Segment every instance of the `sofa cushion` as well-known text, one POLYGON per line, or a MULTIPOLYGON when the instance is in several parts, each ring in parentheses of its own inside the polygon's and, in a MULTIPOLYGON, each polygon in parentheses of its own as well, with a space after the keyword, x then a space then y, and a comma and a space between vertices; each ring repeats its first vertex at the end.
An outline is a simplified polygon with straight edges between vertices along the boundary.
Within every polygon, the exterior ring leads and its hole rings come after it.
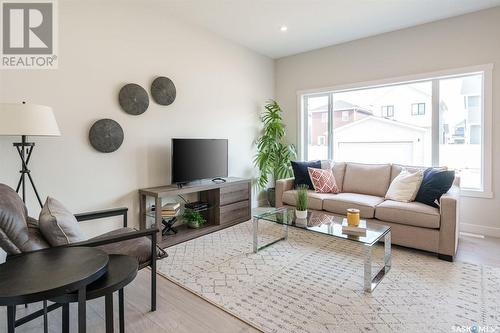
POLYGON ((400 174, 403 169, 406 169, 408 172, 413 173, 420 171, 423 172, 426 170, 426 167, 416 166, 411 166, 396 164, 392 164, 391 167, 391 182, 400 174))
POLYGON ((344 179, 346 164, 345 162, 335 162, 332 160, 321 160, 321 168, 324 169, 332 169, 333 171, 337 186, 340 192, 342 192, 342 187, 344 179))
POLYGON ((417 171, 412 173, 404 169, 397 177, 392 180, 385 196, 386 199, 403 202, 412 202, 415 198, 418 191, 423 178, 423 171, 417 171))
POLYGON ((338 193, 339 191, 332 169, 322 169, 308 168, 308 170, 314 189, 318 193, 338 193))
POLYGON ((308 167, 317 168, 321 168, 321 161, 317 160, 318 161, 292 161, 291 164, 293 170, 294 178, 294 186, 296 187, 300 185, 307 185, 309 189, 314 189, 313 185, 308 172, 308 167))
POLYGON ((453 184, 455 177, 455 173, 452 169, 451 171, 441 169, 429 168, 424 173, 423 179, 420 187, 416 196, 415 201, 423 203, 434 207, 439 209, 439 200, 443 194, 447 193, 453 184))
POLYGON ((43 236, 39 228, 32 227, 28 227, 28 231, 30 239, 31 246, 31 250, 29 251, 34 251, 49 248, 50 246, 43 236))
POLYGON ((42 233, 46 240, 53 246, 65 245, 86 240, 86 238, 79 225, 74 215, 68 210, 60 202, 53 198, 47 197, 46 201, 40 213, 39 220, 39 226, 42 233))
POLYGON ((340 193, 335 195, 331 195, 323 200, 323 209, 327 211, 339 214, 345 215, 348 208, 355 208, 360 210, 360 218, 373 218, 375 213, 375 207, 379 204, 384 201, 383 197, 354 193, 340 193))
MULTIPOLYGON (((148 261, 151 257, 151 240, 147 237, 141 237, 128 240, 103 245, 96 247, 102 250, 108 254, 118 254, 131 256, 137 258, 140 265, 148 261)), ((134 229, 128 228, 120 228, 101 235, 91 239, 88 241, 97 240, 111 236, 118 236, 130 232, 134 231, 134 229)))
POLYGON ((381 197, 384 197, 390 184, 391 168, 391 164, 382 164, 378 165, 372 164, 347 163, 345 173, 342 191, 344 192, 364 194, 381 197))
POLYGON ((409 202, 409 203, 387 200, 378 205, 375 210, 375 217, 380 220, 419 227, 430 228, 434 228, 436 229, 440 227, 440 214, 439 209, 417 202, 409 202))
MULTIPOLYGON (((428 169, 428 167, 420 166, 412 166, 396 164, 392 164, 391 169, 391 181, 395 179, 394 178, 398 176, 400 172, 404 169, 412 173, 419 171, 426 172, 424 171, 428 169)), ((437 167, 432 168, 434 169, 443 170, 447 170, 449 169, 445 166, 441 166, 437 167)))
MULTIPOLYGON (((323 200, 330 197, 335 196, 335 194, 329 193, 316 193, 315 191, 309 190, 308 193, 308 208, 315 210, 323 210, 323 200)), ((283 192, 283 203, 292 206, 296 206, 297 194, 297 190, 291 190, 283 192)))

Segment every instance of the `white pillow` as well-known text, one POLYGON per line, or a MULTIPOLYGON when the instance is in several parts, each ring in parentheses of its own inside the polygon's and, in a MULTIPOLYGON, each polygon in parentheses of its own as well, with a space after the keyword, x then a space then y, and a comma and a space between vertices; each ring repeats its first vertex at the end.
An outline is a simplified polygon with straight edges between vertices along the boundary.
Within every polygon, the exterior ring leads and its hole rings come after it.
POLYGON ((410 173, 407 169, 403 169, 399 175, 392 181, 386 194, 384 199, 387 199, 402 202, 409 202, 414 201, 421 184, 423 177, 423 171, 418 171, 414 173, 410 173))

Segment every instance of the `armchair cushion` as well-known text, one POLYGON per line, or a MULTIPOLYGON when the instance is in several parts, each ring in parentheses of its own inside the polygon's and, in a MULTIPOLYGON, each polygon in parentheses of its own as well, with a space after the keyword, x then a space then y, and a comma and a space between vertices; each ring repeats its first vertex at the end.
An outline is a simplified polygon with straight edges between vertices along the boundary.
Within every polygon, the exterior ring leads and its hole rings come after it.
POLYGON ((0 184, 0 246, 9 254, 18 254, 22 252, 30 250, 30 241, 26 219, 27 217, 27 211, 23 202, 15 191, 7 185, 0 184))
MULTIPOLYGON (((101 249, 108 254, 117 254, 128 255, 137 258, 139 264, 145 263, 149 261, 151 257, 151 240, 147 237, 141 237, 133 239, 117 242, 99 246, 97 248, 101 249)), ((88 240, 90 241, 102 239, 102 238, 112 236, 116 236, 133 231, 135 230, 131 228, 121 228, 106 233, 90 239, 88 240)))
POLYGON ((41 211, 39 219, 39 226, 42 233, 45 238, 50 244, 52 246, 57 246, 70 244, 86 240, 85 236, 81 230, 74 215, 63 206, 60 202, 53 198, 48 197, 41 211))

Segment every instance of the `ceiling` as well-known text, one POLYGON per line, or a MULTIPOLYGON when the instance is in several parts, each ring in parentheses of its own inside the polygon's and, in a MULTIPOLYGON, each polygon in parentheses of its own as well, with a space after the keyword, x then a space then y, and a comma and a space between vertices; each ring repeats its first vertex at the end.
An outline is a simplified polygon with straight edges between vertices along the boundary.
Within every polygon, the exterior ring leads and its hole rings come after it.
POLYGON ((174 16, 202 27, 269 57, 278 58, 336 44, 438 20, 500 5, 500 0, 157 0, 174 16), (279 30, 284 24, 288 29, 285 33, 279 30))

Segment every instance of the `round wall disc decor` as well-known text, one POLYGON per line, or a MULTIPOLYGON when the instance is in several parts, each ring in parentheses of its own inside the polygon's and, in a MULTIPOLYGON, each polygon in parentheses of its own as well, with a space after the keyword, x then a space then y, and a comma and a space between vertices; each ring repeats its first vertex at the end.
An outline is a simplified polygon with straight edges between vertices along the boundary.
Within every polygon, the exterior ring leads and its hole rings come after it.
POLYGON ((97 150, 104 153, 108 153, 116 151, 120 147, 123 142, 124 138, 124 133, 122 127, 115 121, 111 119, 102 119, 95 122, 92 126, 89 132, 89 139, 92 146, 97 150))
POLYGON ((165 77, 158 77, 152 82, 151 89, 151 94, 155 102, 161 105, 169 105, 173 103, 176 97, 176 88, 173 82, 169 78, 165 77))
POLYGON ((149 98, 146 90, 140 86, 136 84, 127 84, 122 87, 119 93, 119 103, 123 110, 127 113, 133 115, 140 115, 146 111, 149 105, 149 98))

